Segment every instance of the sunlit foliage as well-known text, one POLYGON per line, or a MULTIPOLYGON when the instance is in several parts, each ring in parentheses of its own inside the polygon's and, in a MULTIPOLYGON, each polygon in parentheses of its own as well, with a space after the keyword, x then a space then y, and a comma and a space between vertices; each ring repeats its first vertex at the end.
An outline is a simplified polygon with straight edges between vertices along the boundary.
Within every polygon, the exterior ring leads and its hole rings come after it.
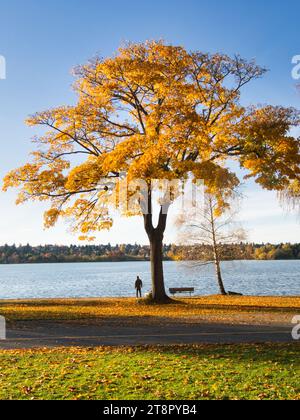
MULTIPOLYGON (((34 140, 36 148, 29 163, 9 173, 4 180, 4 190, 13 187, 22 187, 17 202, 21 203, 29 199, 51 201, 51 206, 45 215, 45 225, 49 227, 54 225, 60 216, 70 219, 76 231, 85 239, 93 232, 112 227, 113 220, 110 208, 125 172, 128 180, 139 178, 148 181, 153 178, 175 179, 190 176, 205 180, 208 191, 217 196, 221 189, 239 185, 238 177, 228 169, 228 161, 234 159, 264 188, 281 190, 288 186, 291 180, 298 178, 300 157, 298 140, 290 135, 290 128, 300 123, 297 110, 271 106, 247 107, 240 105, 241 88, 254 79, 261 77, 266 71, 252 62, 248 62, 239 57, 231 58, 222 54, 206 54, 199 52, 189 52, 183 48, 167 45, 162 42, 148 42, 144 44, 129 44, 120 49, 115 56, 105 59, 98 58, 75 70, 76 82, 74 87, 79 99, 74 106, 63 106, 33 115, 26 122, 31 126, 45 128, 45 133, 34 140), (102 178, 111 178, 112 184, 109 189, 99 188, 102 178)), ((129 215, 126 208, 120 208, 122 214, 129 215)))

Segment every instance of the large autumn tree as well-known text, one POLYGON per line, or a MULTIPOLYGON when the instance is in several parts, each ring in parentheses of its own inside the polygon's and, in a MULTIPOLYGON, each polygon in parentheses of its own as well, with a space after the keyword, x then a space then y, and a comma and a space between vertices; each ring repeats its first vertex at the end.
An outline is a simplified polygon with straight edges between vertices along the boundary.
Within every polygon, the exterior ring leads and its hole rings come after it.
MULTIPOLYGON (((262 76, 265 71, 253 62, 220 54, 211 55, 200 52, 189 52, 181 47, 166 45, 162 42, 148 42, 144 44, 130 44, 120 49, 114 57, 106 59, 98 58, 75 70, 77 79, 74 88, 79 98, 75 106, 64 106, 38 113, 27 120, 30 126, 45 127, 45 133, 33 140, 36 147, 30 163, 9 173, 4 180, 4 191, 11 187, 21 187, 18 203, 28 200, 50 200, 51 206, 45 215, 45 226, 53 226, 60 216, 70 218, 75 229, 81 231, 83 238, 95 231, 110 228, 112 224, 109 202, 113 190, 117 191, 124 180, 142 179, 150 185, 151 179, 167 179, 192 178, 205 180, 207 191, 219 198, 219 207, 223 207, 221 189, 235 187, 239 182, 237 176, 228 169, 230 160, 235 158, 262 187, 280 190, 299 177, 299 142, 289 134, 291 127, 299 123, 299 114, 293 109, 269 106, 257 107, 245 107, 240 104, 241 89, 251 81, 262 76), (102 178, 112 178, 111 186, 101 189, 102 178)), ((151 246, 152 291, 154 300, 161 303, 167 300, 164 283, 162 257, 162 245, 167 222, 168 205, 162 203, 157 225, 153 219, 153 196, 150 188, 147 194, 148 211, 143 211, 144 224, 151 246)))

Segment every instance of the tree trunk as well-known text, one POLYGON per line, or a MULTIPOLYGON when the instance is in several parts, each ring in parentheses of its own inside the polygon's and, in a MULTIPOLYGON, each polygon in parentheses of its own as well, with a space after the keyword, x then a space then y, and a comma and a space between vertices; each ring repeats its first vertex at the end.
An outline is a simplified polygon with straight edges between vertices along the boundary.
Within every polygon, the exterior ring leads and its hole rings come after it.
POLYGON ((216 275, 220 291, 222 295, 227 295, 224 285, 221 273, 220 262, 217 255, 215 255, 215 263, 216 275))
POLYGON ((164 278, 163 265, 163 237, 162 233, 155 229, 153 236, 152 234, 150 238, 151 260, 151 267, 152 289, 152 296, 154 301, 158 303, 163 303, 169 300, 165 290, 164 278))
POLYGON ((210 219, 211 228, 212 240, 213 251, 214 255, 214 259, 216 274, 217 280, 221 294, 223 295, 227 295, 222 278, 221 271, 220 263, 220 259, 218 249, 218 245, 216 235, 216 231, 214 213, 211 199, 209 199, 210 219))
POLYGON ((166 303, 171 300, 167 295, 165 290, 163 266, 163 243, 164 233, 166 228, 167 218, 167 213, 168 207, 161 207, 158 224, 155 229, 153 225, 152 210, 152 196, 150 191, 147 199, 148 201, 147 212, 145 212, 144 217, 145 229, 149 238, 151 255, 151 267, 152 289, 152 297, 154 302, 159 303, 166 303))

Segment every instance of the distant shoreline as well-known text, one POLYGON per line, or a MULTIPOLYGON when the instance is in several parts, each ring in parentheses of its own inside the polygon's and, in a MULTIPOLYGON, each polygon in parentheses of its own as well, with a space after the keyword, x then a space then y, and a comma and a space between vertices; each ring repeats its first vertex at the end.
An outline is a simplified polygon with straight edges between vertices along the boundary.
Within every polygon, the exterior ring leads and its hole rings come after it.
MULTIPOLYGON (((6 263, 0 262, 0 266, 25 265, 41 265, 52 264, 50 265, 59 264, 87 264, 110 263, 114 263, 135 262, 139 263, 146 262, 150 262, 150 258, 144 259, 125 258, 123 259, 100 259, 96 261, 94 260, 90 260, 84 261, 80 260, 66 261, 45 261, 9 262, 6 263)), ((245 261, 262 262, 271 262, 288 261, 292 262, 299 261, 300 263, 300 259, 279 259, 275 260, 263 259, 265 260, 247 259, 244 258, 240 259, 225 260, 221 262, 241 262, 245 261)), ((177 260, 169 258, 165 258, 162 262, 193 263, 201 262, 202 261, 190 260, 177 260)), ((210 263, 213 264, 213 262, 210 263)))
MULTIPOLYGON (((30 244, 24 245, 6 245, 0 246, 0 264, 33 264, 56 263, 83 263, 106 262, 148 262, 150 259, 150 249, 149 245, 130 244, 110 245, 112 244, 76 245, 50 245, 31 246, 30 244)), ((253 260, 258 261, 277 260, 300 260, 300 243, 296 244, 279 244, 275 245, 269 244, 240 243, 238 244, 229 244, 225 245, 222 253, 222 260, 227 261, 249 261, 253 260)), ((202 244, 194 245, 183 245, 165 244, 163 247, 163 260, 166 261, 209 261, 213 260, 213 249, 207 245, 202 244)))
MULTIPOLYGON (((102 259, 97 261, 93 260, 83 261, 79 260, 69 261, 48 261, 20 262, 16 263, 14 262, 10 263, 10 262, 6 263, 0 262, 0 266, 17 265, 33 265, 54 264, 81 264, 102 263, 116 263, 121 262, 119 263, 126 262, 150 262, 150 259, 118 259, 120 260, 112 259, 102 259)), ((166 259, 163 261, 173 261, 170 259, 166 259)))

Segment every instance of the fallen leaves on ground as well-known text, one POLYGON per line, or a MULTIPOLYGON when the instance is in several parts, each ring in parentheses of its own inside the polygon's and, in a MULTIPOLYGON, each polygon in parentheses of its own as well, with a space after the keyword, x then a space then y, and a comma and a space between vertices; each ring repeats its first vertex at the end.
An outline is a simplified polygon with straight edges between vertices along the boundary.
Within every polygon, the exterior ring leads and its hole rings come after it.
POLYGON ((183 318, 204 315, 213 315, 232 314, 246 311, 255 315, 255 312, 292 313, 297 314, 300 310, 300 297, 248 297, 246 296, 240 297, 209 296, 196 298, 175 300, 173 304, 169 305, 154 305, 138 304, 135 299, 127 298, 80 299, 44 300, 10 301, 0 301, 0 314, 10 320, 26 320, 30 319, 53 320, 83 319, 115 317, 179 317, 183 318))

